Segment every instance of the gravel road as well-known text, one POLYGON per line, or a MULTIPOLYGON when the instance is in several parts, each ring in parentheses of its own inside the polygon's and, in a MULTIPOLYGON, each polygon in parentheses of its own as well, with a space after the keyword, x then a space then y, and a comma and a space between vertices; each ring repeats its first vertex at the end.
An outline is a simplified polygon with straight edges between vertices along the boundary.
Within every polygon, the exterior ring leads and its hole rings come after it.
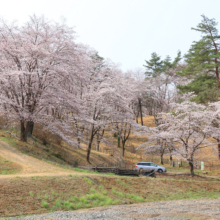
POLYGON ((171 201, 159 202, 143 203, 128 205, 118 205, 107 207, 91 208, 91 209, 76 211, 58 211, 56 212, 38 215, 33 215, 24 217, 16 218, 6 218, 9 219, 22 219, 29 220, 33 219, 40 220, 68 220, 72 219, 81 220, 87 219, 92 220, 96 219, 101 220, 112 220, 127 219, 131 220, 144 219, 159 220, 184 219, 203 220, 214 219, 212 220, 220 219, 220 198, 216 199, 199 199, 185 200, 171 201))

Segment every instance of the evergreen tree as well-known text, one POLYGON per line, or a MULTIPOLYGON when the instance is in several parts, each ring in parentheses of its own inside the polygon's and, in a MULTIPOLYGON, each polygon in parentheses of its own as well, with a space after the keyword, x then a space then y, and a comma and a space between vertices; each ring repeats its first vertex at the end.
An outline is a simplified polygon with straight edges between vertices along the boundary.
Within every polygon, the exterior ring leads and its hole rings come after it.
POLYGON ((181 75, 190 77, 194 80, 186 86, 179 86, 180 92, 194 92, 197 96, 196 101, 204 103, 208 101, 213 101, 217 100, 219 92, 220 84, 219 74, 220 60, 219 61, 220 55, 220 35, 218 35, 218 31, 216 27, 217 23, 214 19, 210 19, 203 15, 202 16, 202 22, 198 24, 197 28, 191 28, 202 33, 202 39, 196 42, 194 41, 191 47, 186 55, 185 55, 187 66, 180 74, 181 75))
POLYGON ((161 60, 161 58, 157 53, 153 52, 151 55, 151 59, 148 61, 145 60, 145 61, 147 65, 145 65, 143 66, 147 69, 145 73, 146 75, 146 77, 155 77, 160 76, 160 75, 165 73, 166 70, 173 68, 175 68, 181 59, 181 53, 182 52, 178 51, 177 55, 173 62, 172 61, 169 55, 166 56, 165 60, 161 60))
POLYGON ((181 55, 181 51, 179 51, 178 50, 177 55, 173 62, 171 67, 174 68, 175 68, 182 58, 181 55))
POLYGON ((172 68, 172 65, 171 58, 168 54, 163 62, 163 69, 166 70, 172 68))
POLYGON ((178 51, 177 55, 173 62, 172 63, 171 59, 169 55, 168 54, 163 62, 163 71, 165 71, 172 68, 175 68, 181 59, 181 53, 182 52, 178 51))
POLYGON ((219 92, 217 87, 216 84, 216 80, 213 76, 205 75, 199 75, 198 77, 187 85, 185 86, 178 86, 178 87, 182 93, 194 92, 197 96, 192 99, 192 101, 195 101, 199 103, 206 103, 209 101, 215 101, 217 100, 219 96, 219 92))
POLYGON ((143 66, 147 68, 147 71, 145 73, 147 77, 155 77, 161 74, 163 66, 163 61, 162 61, 160 56, 156 53, 154 51, 151 55, 151 59, 148 61, 145 60, 146 64, 146 65, 143 66))

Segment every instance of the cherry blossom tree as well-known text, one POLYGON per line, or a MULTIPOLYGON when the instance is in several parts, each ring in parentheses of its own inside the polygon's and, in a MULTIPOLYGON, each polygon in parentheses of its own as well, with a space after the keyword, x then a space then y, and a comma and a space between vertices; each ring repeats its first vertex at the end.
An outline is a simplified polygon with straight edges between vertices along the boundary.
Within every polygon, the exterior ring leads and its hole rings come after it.
POLYGON ((125 120, 116 124, 118 125, 116 127, 115 125, 116 131, 121 141, 122 145, 122 154, 124 158, 125 155, 125 146, 126 142, 128 139, 131 133, 132 129, 132 124, 133 124, 132 122, 128 120, 125 120))
POLYGON ((171 147, 176 156, 180 156, 188 162, 190 166, 190 171, 193 177, 194 173, 195 156, 201 149, 213 145, 213 143, 206 138, 210 137, 210 124, 212 120, 210 117, 210 112, 206 110, 206 106, 196 104, 196 103, 186 101, 180 104, 174 104, 174 109, 172 113, 162 113, 163 123, 156 128, 158 132, 158 128, 160 131, 151 136, 152 139, 161 139, 165 141, 167 145, 171 147))
POLYGON ((156 118, 155 117, 155 122, 156 128, 151 129, 148 131, 152 132, 149 136, 149 141, 140 145, 139 148, 144 148, 145 150, 145 154, 159 154, 160 156, 160 160, 161 164, 165 164, 163 162, 163 157, 166 151, 169 149, 168 146, 166 138, 163 138, 159 137, 155 138, 155 135, 159 135, 160 133, 165 131, 168 128, 160 126, 164 123, 163 116, 162 114, 158 114, 156 118))
POLYGON ((79 113, 79 117, 82 118, 80 127, 84 129, 84 135, 80 136, 83 137, 86 133, 88 138, 84 138, 83 142, 87 145, 87 160, 90 164, 90 155, 92 148, 92 146, 95 139, 97 144, 97 149, 99 149, 99 145, 101 141, 105 141, 107 143, 112 146, 112 144, 107 141, 104 136, 104 130, 113 122, 114 124, 125 117, 133 117, 132 111, 129 107, 129 96, 128 91, 121 72, 115 64, 109 60, 105 60, 104 58, 100 57, 96 51, 86 47, 87 61, 86 63, 87 67, 86 72, 87 80, 84 80, 81 87, 80 98, 82 107, 82 111, 79 113))
POLYGON ((209 103, 209 112, 208 116, 210 121, 210 137, 216 140, 217 144, 218 154, 219 161, 220 159, 220 102, 209 103))
POLYGON ((8 24, 2 19, 0 29, 0 50, 1 62, 0 66, 1 104, 1 110, 6 112, 10 116, 12 120, 19 120, 21 128, 20 137, 21 141, 27 141, 27 135, 34 122, 44 123, 41 121, 51 115, 47 113, 56 106, 59 102, 66 105, 71 109, 77 109, 79 106, 76 100, 69 99, 71 94, 66 88, 71 87, 74 94, 74 88, 73 84, 76 77, 75 76, 80 67, 80 54, 74 41, 74 32, 72 28, 68 28, 65 24, 59 24, 51 22, 42 17, 36 17, 35 15, 30 17, 29 21, 21 27, 17 26, 16 23, 8 24))
POLYGON ((153 89, 149 83, 141 78, 137 77, 135 77, 135 72, 131 72, 130 70, 129 74, 127 73, 125 74, 126 78, 125 79, 130 88, 130 93, 129 91, 131 102, 131 108, 133 109, 133 113, 135 117, 137 124, 138 122, 138 118, 140 117, 141 124, 143 127, 143 117, 148 114, 147 113, 146 103, 146 99, 148 99, 150 93, 153 93, 153 89), (130 74, 133 77, 129 77, 130 74))

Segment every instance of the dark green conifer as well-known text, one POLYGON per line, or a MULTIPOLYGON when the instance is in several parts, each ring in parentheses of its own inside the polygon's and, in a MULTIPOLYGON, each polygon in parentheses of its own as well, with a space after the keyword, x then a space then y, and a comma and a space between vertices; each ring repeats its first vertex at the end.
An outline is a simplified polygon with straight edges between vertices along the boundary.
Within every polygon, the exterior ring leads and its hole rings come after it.
POLYGON ((162 61, 160 56, 156 53, 154 51, 151 55, 151 59, 149 61, 145 61, 146 63, 146 65, 144 65, 147 69, 146 73, 145 71, 146 77, 155 77, 161 74, 161 71, 163 67, 163 61, 162 61))
POLYGON ((220 59, 220 36, 216 27, 217 23, 214 19, 210 19, 203 15, 202 16, 202 22, 198 24, 196 28, 191 29, 201 32, 202 36, 201 40, 197 41, 198 42, 194 41, 191 47, 186 55, 185 55, 187 66, 179 75, 190 77, 192 80, 192 82, 185 86, 179 86, 180 92, 194 92, 197 96, 196 101, 205 103, 205 102, 218 100, 217 99, 219 95, 220 83, 219 75, 220 59))

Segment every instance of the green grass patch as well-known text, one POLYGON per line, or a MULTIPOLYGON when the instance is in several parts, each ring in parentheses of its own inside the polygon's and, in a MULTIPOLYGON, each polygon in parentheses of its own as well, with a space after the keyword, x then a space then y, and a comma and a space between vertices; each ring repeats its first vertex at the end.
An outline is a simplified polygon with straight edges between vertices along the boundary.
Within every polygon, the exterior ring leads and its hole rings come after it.
POLYGON ((43 208, 48 208, 49 207, 48 202, 47 203, 44 199, 43 201, 42 199, 41 204, 43 208))
POLYGON ((51 193, 54 197, 55 193, 54 190, 51 190, 51 193))
POLYGON ((4 137, 0 137, 0 141, 1 140, 11 145, 12 146, 16 146, 17 144, 17 143, 14 137, 10 136, 12 137, 6 136, 4 137))
POLYGON ((96 171, 92 171, 79 168, 74 168, 72 169, 78 172, 87 173, 91 173, 95 174, 99 173, 96 171))
POLYGON ((117 190, 114 188, 110 191, 112 191, 112 193, 121 198, 128 198, 132 200, 132 201, 143 202, 144 200, 145 199, 140 196, 129 193, 125 193, 117 190))
POLYGON ((85 180, 88 184, 93 185, 94 183, 90 178, 86 177, 82 177, 84 181, 85 180))
POLYGON ((133 200, 133 201, 142 202, 145 200, 141 197, 133 194, 128 193, 124 195, 126 195, 126 197, 127 197, 133 200))
POLYGON ((41 200, 42 198, 41 205, 42 207, 47 209, 50 210, 73 210, 77 209, 94 207, 99 206, 104 206, 113 205, 119 203, 119 199, 114 199, 109 196, 107 191, 103 187, 101 191, 99 187, 96 188, 98 189, 92 188, 90 189, 89 193, 83 196, 72 196, 58 197, 55 201, 51 202, 51 196, 46 194, 44 196, 40 196, 41 200))
POLYGON ((21 167, 18 165, 10 161, 3 159, 5 158, 0 157, 0 175, 3 174, 1 175, 15 174, 21 171, 21 167))
POLYGON ((30 190, 29 195, 32 197, 34 197, 34 193, 31 191, 30 190))
POLYGON ((115 181, 119 184, 125 187, 129 188, 129 185, 127 184, 122 180, 116 179, 115 181))
POLYGON ((124 197, 124 193, 117 190, 117 189, 114 188, 111 190, 114 195, 115 193, 115 195, 120 197, 124 197))

